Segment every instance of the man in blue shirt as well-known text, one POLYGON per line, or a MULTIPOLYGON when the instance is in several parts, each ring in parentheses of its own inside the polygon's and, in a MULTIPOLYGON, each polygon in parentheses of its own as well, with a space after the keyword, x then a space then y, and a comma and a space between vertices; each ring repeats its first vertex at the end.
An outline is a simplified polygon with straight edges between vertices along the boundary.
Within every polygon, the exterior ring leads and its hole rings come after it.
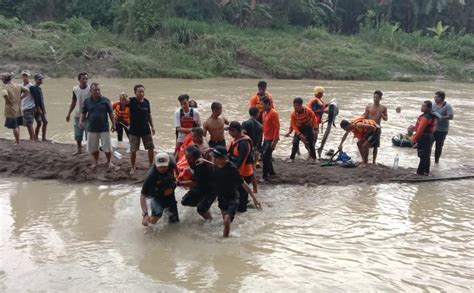
POLYGON ((100 85, 97 83, 92 83, 90 87, 91 93, 91 97, 87 98, 84 102, 80 118, 80 127, 84 129, 84 122, 87 118, 88 141, 87 146, 89 153, 91 153, 94 159, 93 170, 98 166, 99 152, 99 141, 106 155, 107 161, 107 167, 110 168, 116 167, 111 162, 111 153, 112 151, 110 134, 109 129, 108 117, 110 118, 112 126, 110 130, 115 131, 115 122, 111 104, 109 99, 101 95, 100 85))

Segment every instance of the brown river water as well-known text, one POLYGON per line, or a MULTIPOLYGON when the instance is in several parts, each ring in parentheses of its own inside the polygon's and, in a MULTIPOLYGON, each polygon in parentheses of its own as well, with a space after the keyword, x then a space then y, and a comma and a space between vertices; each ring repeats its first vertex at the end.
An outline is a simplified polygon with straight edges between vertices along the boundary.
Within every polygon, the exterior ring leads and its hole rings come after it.
MULTIPOLYGON (((261 189, 258 195, 263 203, 263 211, 252 210, 235 218, 229 239, 221 239, 222 225, 216 205, 211 208, 216 220, 205 224, 192 208, 179 207, 181 223, 172 226, 163 221, 153 233, 145 234, 141 222, 139 199, 140 186, 68 184, 51 181, 35 181, 22 178, 0 178, 0 291, 177 291, 255 291, 260 292, 297 290, 303 292, 311 291, 472 292, 474 273, 474 203, 473 180, 412 184, 347 185, 343 181, 337 186, 308 187, 300 186, 272 186, 261 189)), ((281 117, 282 133, 288 129, 292 100, 295 96, 311 97, 314 85, 326 87, 326 101, 336 97, 341 111, 336 122, 359 115, 372 100, 372 93, 376 88, 385 91, 382 103, 388 106, 389 121, 383 123, 382 147, 379 151, 379 162, 391 166, 395 155, 399 153, 401 166, 416 167, 418 162, 415 150, 392 147, 390 138, 416 121, 423 100, 432 98, 435 90, 444 89, 455 111, 441 163, 432 169, 436 172, 474 165, 474 143, 472 132, 474 121, 474 85, 445 82, 401 83, 389 82, 314 81, 269 80, 269 88, 281 117), (397 106, 403 107, 400 114, 394 113, 397 106)), ((224 116, 231 120, 243 120, 247 115, 248 99, 255 91, 257 80, 214 79, 210 80, 179 80, 143 79, 156 127, 155 143, 160 149, 172 150, 174 138, 173 114, 178 105, 176 98, 180 93, 189 93, 198 102, 202 118, 209 116, 212 100, 224 103, 224 116)), ((75 80, 69 79, 47 79, 44 86, 50 138, 58 142, 73 143, 72 125, 64 122, 75 80)), ((119 79, 102 79, 102 93, 114 101, 122 90, 130 94, 137 80, 119 79)), ((291 139, 283 138, 276 152, 278 156, 288 156, 291 139)), ((335 148, 343 133, 338 127, 332 131, 327 148, 335 148)), ((344 146, 350 155, 359 159, 354 142, 351 137, 344 146)), ((2 127, 1 137, 11 138, 11 133, 2 127)), ((177 193, 178 201, 185 191, 179 189, 177 193)), ((22 128, 22 137, 26 138, 27 132, 22 128)))

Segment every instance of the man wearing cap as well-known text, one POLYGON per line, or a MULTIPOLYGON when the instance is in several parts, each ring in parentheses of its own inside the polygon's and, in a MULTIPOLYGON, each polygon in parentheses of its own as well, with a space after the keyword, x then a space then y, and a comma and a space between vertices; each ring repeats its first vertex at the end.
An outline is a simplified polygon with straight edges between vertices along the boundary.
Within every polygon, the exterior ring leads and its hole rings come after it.
POLYGON ((43 82, 44 76, 39 73, 34 76, 35 81, 35 85, 30 87, 30 92, 34 99, 36 108, 35 117, 36 122, 35 137, 38 141, 40 129, 42 132, 42 141, 47 141, 46 134, 48 122, 46 116, 46 111, 44 103, 44 98, 41 86, 43 82))
MULTIPOLYGON (((36 109, 35 102, 33 97, 30 92, 26 97, 22 99, 21 105, 23 116, 23 125, 26 126, 31 140, 36 140, 35 131, 34 133, 33 125, 35 114, 36 109)), ((22 70, 21 74, 23 82, 22 86, 31 90, 31 88, 33 85, 29 80, 30 72, 26 70, 22 70)))
POLYGON ((5 100, 5 108, 4 112, 5 116, 5 127, 13 130, 13 134, 15 138, 15 141, 18 145, 20 142, 20 131, 19 126, 23 124, 23 119, 21 109, 21 100, 26 97, 29 93, 29 89, 21 85, 16 85, 11 82, 12 78, 12 74, 8 73, 4 73, 2 76, 2 81, 4 85, 2 91, 2 95, 5 100))
MULTIPOLYGON (((244 181, 248 184, 252 183, 254 172, 253 166, 252 145, 252 141, 249 136, 243 134, 241 124, 237 121, 232 121, 229 126, 229 134, 233 139, 230 143, 228 149, 229 156, 230 160, 238 170, 240 175, 244 181)), ((248 197, 248 193, 243 187, 239 187, 239 192, 240 196, 239 203, 237 210, 239 212, 247 212, 248 197)))
POLYGON ((88 152, 92 154, 94 161, 93 170, 98 166, 99 154, 99 140, 102 147, 102 149, 105 153, 107 161, 107 167, 110 168, 116 167, 111 162, 111 156, 112 150, 108 119, 108 116, 111 122, 111 130, 115 132, 115 121, 111 104, 109 99, 101 95, 100 85, 97 83, 91 83, 91 97, 85 100, 80 118, 80 127, 84 129, 85 125, 84 122, 87 117, 88 138, 88 142, 87 146, 88 152))
POLYGON ((79 84, 73 87, 72 92, 72 98, 67 116, 65 121, 69 122, 71 113, 76 109, 74 119, 74 137, 76 141, 77 145, 77 151, 72 155, 76 155, 82 153, 82 142, 85 134, 87 138, 87 129, 80 127, 80 116, 85 100, 90 97, 91 93, 88 84, 88 75, 85 71, 78 74, 78 78, 79 84))
POLYGON ((141 191, 140 204, 142 211, 142 224, 145 226, 156 224, 162 216, 165 209, 169 210, 169 222, 174 223, 179 222, 179 218, 176 199, 175 198, 175 190, 176 186, 174 174, 175 164, 174 159, 166 153, 162 152, 157 154, 154 160, 154 166, 151 167, 146 177, 141 191), (151 215, 148 214, 147 197, 150 201, 151 215))
POLYGON ((326 103, 323 98, 325 90, 324 88, 320 86, 316 86, 314 89, 314 96, 310 99, 308 104, 307 107, 311 109, 316 116, 316 124, 314 128, 314 145, 316 145, 317 140, 319 132, 319 127, 322 121, 322 117, 324 113, 327 113, 328 109, 326 103))

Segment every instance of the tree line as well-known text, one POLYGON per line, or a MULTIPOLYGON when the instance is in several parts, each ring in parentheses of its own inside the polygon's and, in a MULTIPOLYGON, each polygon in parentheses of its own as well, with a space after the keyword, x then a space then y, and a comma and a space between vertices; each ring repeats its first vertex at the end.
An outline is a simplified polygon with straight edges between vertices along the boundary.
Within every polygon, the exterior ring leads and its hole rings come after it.
POLYGON ((69 1, 55 0, 0 0, 0 14, 8 18, 15 17, 28 23, 51 21, 61 22, 72 17, 80 17, 89 20, 93 26, 106 27, 117 33, 129 33, 135 35, 152 35, 160 30, 162 24, 166 19, 175 17, 208 22, 225 22, 239 27, 278 28, 290 25, 307 27, 312 26, 323 27, 332 32, 347 34, 357 33, 361 25, 370 26, 375 28, 385 23, 397 24, 399 28, 407 32, 419 31, 426 32, 440 27, 457 32, 474 32, 474 1, 470 0, 152 0, 73 0, 69 1))

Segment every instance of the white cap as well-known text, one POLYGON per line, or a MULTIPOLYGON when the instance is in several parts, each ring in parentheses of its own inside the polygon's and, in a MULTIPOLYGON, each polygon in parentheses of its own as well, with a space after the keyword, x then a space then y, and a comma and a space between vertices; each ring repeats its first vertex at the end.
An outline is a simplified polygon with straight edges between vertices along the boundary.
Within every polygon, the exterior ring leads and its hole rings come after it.
POLYGON ((21 73, 22 77, 23 75, 27 75, 29 77, 31 75, 29 71, 27 70, 23 70, 21 73))
POLYGON ((167 153, 161 152, 162 153, 158 153, 155 158, 155 166, 158 167, 166 167, 169 165, 170 159, 169 155, 167 153))

